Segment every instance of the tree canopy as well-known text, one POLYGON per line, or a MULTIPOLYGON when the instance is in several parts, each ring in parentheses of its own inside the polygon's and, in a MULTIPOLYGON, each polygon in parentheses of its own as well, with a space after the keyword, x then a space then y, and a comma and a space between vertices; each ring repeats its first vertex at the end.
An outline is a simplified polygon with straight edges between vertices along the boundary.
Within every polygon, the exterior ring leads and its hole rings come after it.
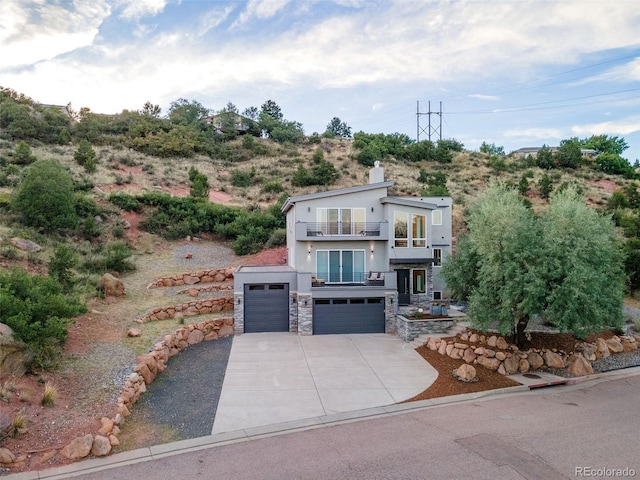
POLYGON ((470 317, 477 326, 483 328, 496 327, 502 334, 512 334, 519 345, 525 344, 525 331, 531 319, 540 316, 563 331, 570 331, 581 337, 599 329, 618 326, 622 320, 622 304, 624 289, 624 255, 620 241, 611 219, 586 206, 573 186, 568 186, 552 195, 549 209, 537 217, 520 199, 516 190, 499 183, 492 183, 470 209, 468 219, 468 233, 459 243, 455 254, 443 267, 443 275, 452 291, 458 298, 468 299, 470 317))

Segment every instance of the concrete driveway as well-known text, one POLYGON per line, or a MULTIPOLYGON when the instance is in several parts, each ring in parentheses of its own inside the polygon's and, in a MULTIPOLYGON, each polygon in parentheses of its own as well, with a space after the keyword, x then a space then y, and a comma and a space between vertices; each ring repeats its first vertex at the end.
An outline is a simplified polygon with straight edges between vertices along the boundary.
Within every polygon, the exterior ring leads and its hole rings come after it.
POLYGON ((392 335, 378 334, 298 336, 292 333, 254 333, 241 335, 234 338, 212 432, 218 433, 388 405, 408 399, 429 387, 439 375, 415 350, 413 346, 392 335))

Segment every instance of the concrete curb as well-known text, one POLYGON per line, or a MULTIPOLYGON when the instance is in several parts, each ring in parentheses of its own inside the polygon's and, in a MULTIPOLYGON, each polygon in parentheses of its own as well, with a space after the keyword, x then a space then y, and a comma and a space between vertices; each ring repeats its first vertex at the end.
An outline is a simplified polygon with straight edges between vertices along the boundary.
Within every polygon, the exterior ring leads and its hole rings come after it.
MULTIPOLYGON (((106 457, 87 460, 51 469, 13 474, 3 477, 12 480, 37 480, 41 479, 60 480, 175 455, 278 435, 375 418, 406 413, 473 401, 480 401, 525 394, 541 394, 549 388, 538 388, 531 390, 525 385, 519 386, 412 402, 328 415, 265 426, 222 433, 123 452, 106 457)), ((589 384, 595 385, 602 382, 640 375, 640 367, 629 368, 569 379, 567 383, 552 387, 583 388, 589 384)))

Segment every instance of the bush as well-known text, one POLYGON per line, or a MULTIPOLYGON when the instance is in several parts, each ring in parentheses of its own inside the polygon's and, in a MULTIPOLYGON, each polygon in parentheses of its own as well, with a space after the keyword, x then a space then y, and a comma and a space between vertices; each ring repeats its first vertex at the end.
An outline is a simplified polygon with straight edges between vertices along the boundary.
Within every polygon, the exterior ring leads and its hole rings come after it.
POLYGON ((135 212, 140 213, 142 209, 142 206, 138 200, 134 197, 130 195, 122 193, 114 193, 109 196, 108 200, 115 205, 123 210, 131 212, 135 212))
POLYGON ((128 245, 122 241, 117 241, 107 245, 105 250, 104 259, 105 268, 110 271, 125 272, 135 270, 134 264, 129 260, 132 255, 132 253, 128 245))
POLYGON ((253 166, 251 172, 245 172, 238 169, 233 169, 231 176, 231 182, 233 186, 240 187, 249 187, 251 184, 256 172, 253 166))
POLYGON ((17 143, 13 157, 14 159, 14 163, 22 165, 28 165, 34 162, 37 159, 32 155, 30 147, 25 141, 22 140, 17 143))
POLYGON ((74 154, 74 159, 79 165, 84 167, 87 172, 95 171, 96 161, 95 162, 96 153, 92 146, 90 142, 86 140, 81 140, 79 143, 78 148, 74 154))
POLYGON ((18 339, 24 341, 35 354, 35 365, 44 367, 54 365, 67 336, 66 326, 71 318, 86 312, 86 307, 72 297, 63 294, 62 287, 53 277, 33 276, 18 268, 0 272, 0 309, 3 321, 11 328, 18 339))
POLYGON ((49 276, 54 277, 62 287, 64 292, 68 292, 72 290, 74 284, 75 276, 72 271, 78 263, 77 259, 71 248, 63 244, 55 248, 54 254, 49 263, 49 276))
POLYGON ((189 171, 189 180, 191 181, 190 196, 194 198, 200 198, 209 199, 209 185, 207 176, 194 167, 191 167, 189 171))
POLYGON ((78 222, 78 218, 75 209, 74 185, 71 176, 67 170, 55 160, 40 160, 31 165, 19 186, 13 204, 13 208, 22 215, 24 223, 50 231, 75 228, 78 222))
POLYGON ((266 248, 270 248, 280 246, 286 245, 286 228, 281 228, 279 229, 273 230, 268 240, 265 245, 266 248))

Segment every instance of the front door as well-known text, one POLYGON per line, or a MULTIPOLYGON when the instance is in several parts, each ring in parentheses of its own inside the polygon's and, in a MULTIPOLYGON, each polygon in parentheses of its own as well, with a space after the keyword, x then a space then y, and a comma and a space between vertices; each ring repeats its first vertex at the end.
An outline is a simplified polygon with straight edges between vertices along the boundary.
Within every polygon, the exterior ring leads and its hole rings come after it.
POLYGON ((407 269, 400 269, 396 271, 397 275, 397 279, 398 301, 399 305, 409 305, 410 301, 409 279, 410 275, 410 271, 407 269))

